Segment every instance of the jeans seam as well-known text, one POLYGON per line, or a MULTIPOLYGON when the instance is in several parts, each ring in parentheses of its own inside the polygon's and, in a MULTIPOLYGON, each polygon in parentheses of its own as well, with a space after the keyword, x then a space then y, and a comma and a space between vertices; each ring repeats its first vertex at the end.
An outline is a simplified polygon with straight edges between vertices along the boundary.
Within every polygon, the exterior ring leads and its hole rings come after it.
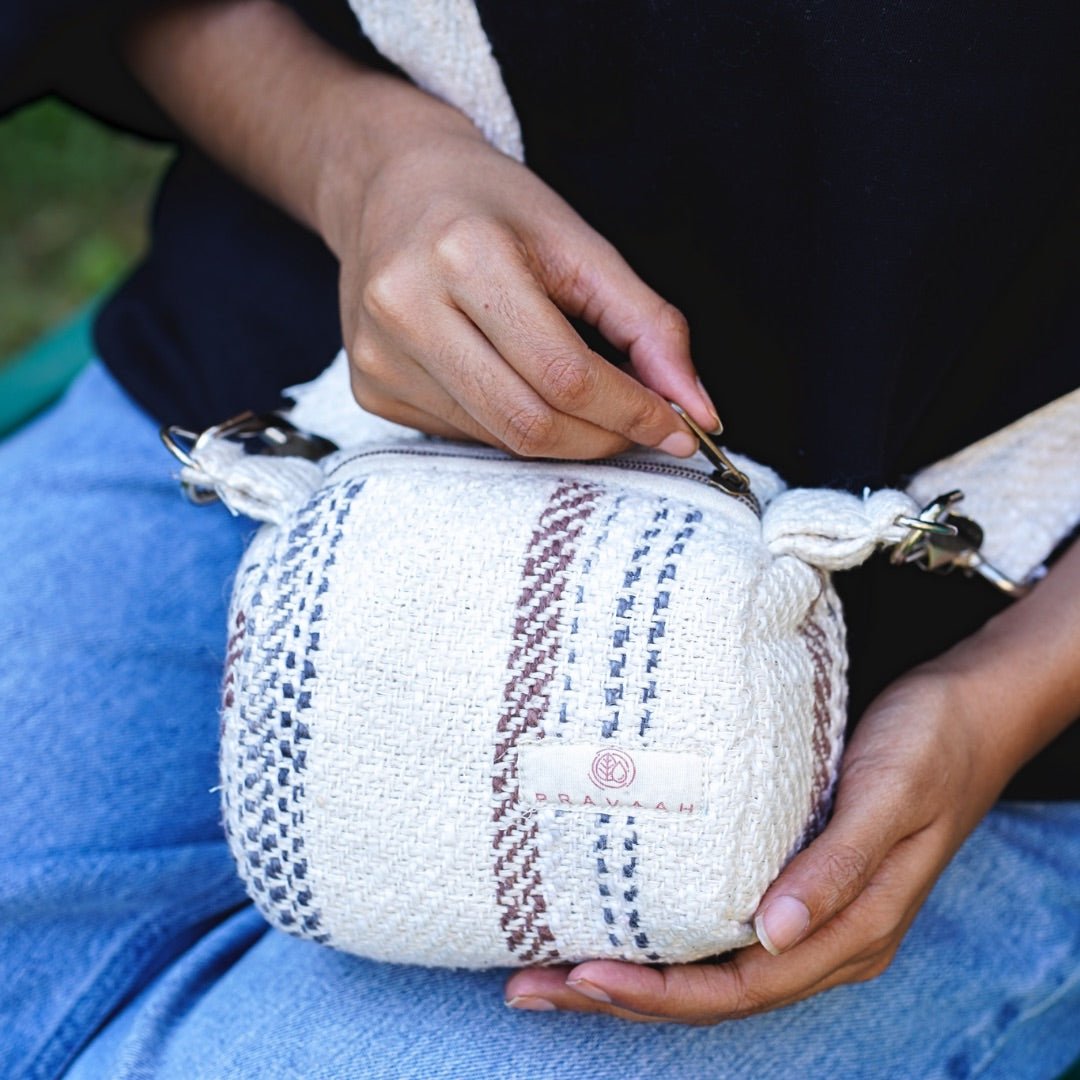
POLYGON ((993 1045, 984 1054, 972 1070, 971 1077, 984 1076, 1018 1028, 1049 1010, 1060 1000, 1080 985, 1080 967, 1049 994, 1017 1015, 1004 1031, 1000 1033, 993 1045))
MULTIPOLYGON (((160 950, 176 930, 170 922, 158 915, 139 923, 138 928, 102 965, 96 978, 88 980, 87 988, 63 1018, 39 1040, 33 1051, 25 1058, 26 1076, 35 1080, 46 1080, 59 1075, 81 1047, 80 1039, 89 1039, 118 1003, 117 991, 145 958, 160 950), (92 1015, 94 999, 98 1002, 99 1016, 92 1015)), ((228 897, 228 907, 236 906, 235 878, 229 885, 216 888, 185 903, 182 914, 200 913, 194 922, 200 922, 225 906, 224 901, 228 897)))

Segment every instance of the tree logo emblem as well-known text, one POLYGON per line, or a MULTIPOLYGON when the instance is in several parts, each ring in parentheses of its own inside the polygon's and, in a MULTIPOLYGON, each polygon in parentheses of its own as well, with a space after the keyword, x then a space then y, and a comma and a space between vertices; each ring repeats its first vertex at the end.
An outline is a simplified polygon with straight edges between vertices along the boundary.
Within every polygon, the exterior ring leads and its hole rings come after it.
POLYGON ((633 781, 636 775, 636 768, 632 757, 627 753, 618 749, 606 749, 600 751, 594 756, 588 776, 597 787, 611 789, 627 788, 633 781))

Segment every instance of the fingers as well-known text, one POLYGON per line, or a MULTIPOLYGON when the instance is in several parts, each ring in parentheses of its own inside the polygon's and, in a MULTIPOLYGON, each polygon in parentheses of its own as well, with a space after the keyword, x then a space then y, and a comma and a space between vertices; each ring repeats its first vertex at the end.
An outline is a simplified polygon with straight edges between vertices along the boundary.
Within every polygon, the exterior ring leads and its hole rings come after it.
POLYGON ((836 811, 827 828, 811 844, 792 860, 768 890, 760 903, 754 922, 760 943, 773 955, 780 955, 824 925, 861 895, 885 857, 898 841, 911 831, 910 820, 903 807, 894 806, 886 791, 869 800, 846 791, 838 799, 836 811))
POLYGON ((427 434, 450 440, 483 442, 502 448, 487 431, 478 425, 453 402, 448 402, 436 412, 401 401, 383 392, 354 372, 352 377, 353 395, 358 404, 368 412, 391 421, 427 434))
POLYGON ((855 965, 845 965, 820 978, 797 973, 787 979, 777 978, 776 962, 757 946, 742 951, 735 959, 724 964, 678 965, 659 969, 614 961, 593 961, 569 970, 547 969, 524 972, 511 977, 506 988, 506 1003, 511 1007, 528 1011, 552 1011, 599 1012, 628 1020, 653 1023, 661 1022, 705 1025, 746 1016, 784 1006, 855 977, 855 965), (759 957, 773 965, 773 970, 760 963, 759 957))
POLYGON ((837 985, 876 978, 885 971, 940 869, 938 845, 913 839, 892 850, 867 890, 833 921, 779 958, 769 955, 759 944, 742 950, 726 963, 678 965, 656 968, 614 961, 592 961, 570 969, 532 969, 513 974, 506 987, 507 1002, 514 1007, 539 1011, 550 1007, 572 1011, 599 1012, 634 1020, 710 1024, 783 1007, 837 985))
MULTIPOLYGON (((348 228, 335 246, 341 259, 341 311, 345 341, 359 377, 358 391, 372 399, 383 416, 396 402, 425 413, 453 400, 483 430, 486 441, 501 442, 526 455, 598 457, 633 442, 689 457, 697 447, 692 435, 665 404, 672 399, 708 431, 719 423, 693 369, 686 320, 635 275, 617 252, 529 170, 474 139, 449 138, 440 125, 431 138, 411 139, 400 153, 382 154, 364 186, 359 213, 347 216, 348 228), (629 357, 635 378, 589 351, 564 316, 581 315, 629 357), (489 348, 462 350, 462 338, 443 340, 432 323, 447 308, 466 318, 489 348), (501 364, 533 394, 530 398, 515 389, 514 401, 523 411, 493 419, 487 401, 505 404, 502 394, 512 383, 491 373, 501 364), (440 401, 427 387, 428 404, 421 404, 411 378, 419 367, 444 391, 440 401), (374 347, 378 373, 369 372, 374 347)), ((464 431, 474 430, 457 414, 441 419, 464 431)))
POLYGON ((681 312, 643 283, 611 244, 590 230, 576 238, 577 244, 549 243, 546 237, 537 237, 536 245, 541 277, 561 309, 594 325, 612 345, 630 356, 636 374, 642 382, 662 397, 682 405, 705 431, 713 432, 721 426, 715 406, 699 380, 691 357, 689 326, 681 312))
POLYGON ((696 451, 696 439, 661 397, 589 350, 528 270, 523 256, 494 225, 458 227, 437 245, 436 283, 412 266, 390 266, 370 279, 363 290, 364 314, 349 351, 357 397, 369 410, 396 420, 403 415, 395 403, 407 405, 494 445, 502 445, 523 456, 593 458, 617 453, 633 442, 660 447, 681 457, 696 451))
POLYGON ((710 1023, 782 1006, 841 983, 874 979, 886 970, 923 902, 973 824, 967 806, 972 788, 972 751, 956 728, 953 698, 938 676, 916 675, 903 678, 880 697, 865 714, 847 751, 834 816, 822 834, 783 871, 760 903, 757 922, 761 939, 782 955, 770 955, 761 944, 742 950, 728 963, 675 966, 657 970, 609 961, 590 962, 572 969, 560 982, 550 974, 516 973, 508 988, 517 998, 543 997, 558 1008, 691 1023, 710 1023))
POLYGON ((635 1019, 664 1019, 693 1024, 712 1023, 786 1005, 841 983, 874 979, 888 967, 907 929, 957 845, 949 819, 915 804, 910 794, 920 786, 891 781, 879 760, 846 774, 833 819, 823 833, 781 875, 759 905, 760 936, 773 947, 783 946, 783 955, 770 955, 761 944, 740 950, 729 963, 681 965, 658 969, 610 961, 595 961, 578 966, 564 975, 520 971, 510 981, 507 991, 518 998, 542 998, 560 1009, 604 1012, 635 1019))
POLYGON ((948 770, 934 724, 927 722, 931 706, 922 711, 901 696, 894 700, 886 695, 871 707, 848 749, 838 789, 834 813, 824 831, 788 864, 763 897, 755 917, 755 929, 763 946, 777 956, 830 922, 860 896, 885 859, 902 841, 915 837, 935 819, 952 812, 942 782, 948 770))
MULTIPOLYGON (((525 243, 506 224, 480 217, 466 217, 453 221, 432 239, 427 252, 395 252, 377 268, 367 266, 360 290, 361 314, 352 318, 350 356, 369 409, 394 419, 385 406, 404 402, 492 443, 502 444, 525 456, 596 458, 638 443, 686 458, 697 450, 696 439, 668 405, 665 396, 684 404, 710 430, 718 424, 690 364, 685 321, 633 275, 612 249, 579 220, 547 224, 562 235, 565 249, 596 248, 605 262, 595 270, 605 289, 594 314, 612 338, 630 353, 633 370, 656 383, 654 390, 588 349, 558 306, 559 298, 589 317, 588 286, 568 284, 565 274, 552 283, 537 275, 539 265, 525 243), (437 411, 451 400, 482 429, 437 411), (630 289, 617 312, 608 293, 630 289), (417 369, 423 370, 439 390, 415 380, 417 369)), ((343 272, 343 298, 356 291, 343 272)))
POLYGON ((371 343, 359 343, 351 352, 354 393, 361 404, 370 411, 435 434, 445 434, 445 424, 473 438, 524 456, 586 458, 604 456, 624 450, 628 444, 621 436, 550 407, 524 379, 505 363, 487 340, 461 313, 443 305, 430 315, 422 334, 400 334, 394 342, 376 339, 371 343), (404 418, 409 412, 422 414, 422 424, 404 418))
POLYGON ((636 1012, 602 1000, 598 1001, 581 991, 582 986, 589 987, 585 982, 572 987, 566 981, 572 970, 568 966, 550 968, 526 969, 514 975, 508 980, 505 991, 505 1001, 508 1007, 523 1011, 547 1012, 555 1010, 590 1012, 599 1012, 635 1021, 670 1022, 670 1018, 661 1016, 653 1017, 644 1012, 636 1012))
POLYGON ((526 266, 507 258, 504 273, 452 291, 452 297, 502 357, 556 414, 578 418, 599 428, 618 433, 631 442, 686 456, 696 451, 696 441, 663 398, 589 349, 526 266))

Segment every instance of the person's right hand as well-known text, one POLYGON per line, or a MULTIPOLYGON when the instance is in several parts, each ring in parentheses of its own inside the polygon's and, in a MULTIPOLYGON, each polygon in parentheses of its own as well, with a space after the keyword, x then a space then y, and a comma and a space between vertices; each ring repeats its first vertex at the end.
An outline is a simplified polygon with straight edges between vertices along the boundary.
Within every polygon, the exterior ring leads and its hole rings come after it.
POLYGON ((524 455, 593 458, 613 453, 634 442, 689 456, 697 443, 663 398, 675 400, 707 431, 719 423, 690 362, 687 325, 681 314, 641 282, 613 249, 528 169, 491 148, 464 115, 396 76, 361 66, 317 38, 291 11, 273 0, 187 0, 155 8, 133 20, 125 37, 125 54, 137 79, 206 152, 321 235, 340 260, 342 327, 357 399, 373 413, 436 434, 479 439, 524 455), (590 352, 565 316, 581 317, 628 357, 631 375, 590 352))
POLYGON ((436 435, 480 440, 528 456, 597 458, 638 443, 686 457, 697 443, 664 399, 680 402, 706 431, 719 426, 713 406, 698 382, 690 356, 687 324, 681 313, 645 285, 613 248, 528 169, 490 147, 465 117, 410 86, 399 116, 384 119, 381 139, 365 141, 364 166, 332 187, 323 204, 326 238, 342 263, 340 295, 344 339, 351 363, 353 393, 366 410, 436 435), (629 374, 589 349, 565 316, 584 319, 630 359, 629 374))

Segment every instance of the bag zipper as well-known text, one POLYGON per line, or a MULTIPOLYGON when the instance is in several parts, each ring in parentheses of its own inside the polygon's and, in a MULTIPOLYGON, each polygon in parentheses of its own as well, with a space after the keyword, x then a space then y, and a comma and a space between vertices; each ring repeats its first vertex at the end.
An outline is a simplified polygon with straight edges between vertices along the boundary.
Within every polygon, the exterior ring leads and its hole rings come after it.
MULTIPOLYGON (((720 470, 715 470, 712 474, 687 466, 647 460, 620 458, 598 459, 564 459, 542 458, 533 460, 546 465, 576 465, 675 477, 690 480, 715 490, 745 506, 760 519, 761 509, 758 499, 748 487, 742 491, 733 489, 719 480, 720 470)), ((517 460, 496 450, 485 452, 478 449, 450 450, 416 446, 412 447, 387 447, 355 452, 335 463, 326 475, 330 478, 340 469, 361 459, 380 456, 415 457, 513 462, 517 460)))
MULTIPOLYGON (((225 440, 239 444, 247 454, 287 457, 296 456, 319 462, 339 450, 332 441, 298 430, 286 416, 278 413, 260 414, 246 412, 196 434, 174 425, 163 427, 159 433, 167 449, 188 469, 198 471, 199 465, 192 455, 212 439, 225 440)), ((713 489, 739 502, 760 518, 762 507, 750 488, 748 479, 680 408, 680 414, 698 437, 701 452, 713 469, 710 474, 686 465, 637 458, 581 459, 529 459, 548 466, 571 465, 594 468, 605 468, 686 479, 713 489)), ((519 460, 493 448, 470 448, 452 449, 413 445, 380 447, 352 452, 326 472, 328 477, 344 466, 361 459, 374 456, 421 457, 510 462, 519 460)), ((204 488, 196 480, 188 479, 181 483, 189 499, 199 504, 216 501, 219 497, 211 484, 204 488)))

